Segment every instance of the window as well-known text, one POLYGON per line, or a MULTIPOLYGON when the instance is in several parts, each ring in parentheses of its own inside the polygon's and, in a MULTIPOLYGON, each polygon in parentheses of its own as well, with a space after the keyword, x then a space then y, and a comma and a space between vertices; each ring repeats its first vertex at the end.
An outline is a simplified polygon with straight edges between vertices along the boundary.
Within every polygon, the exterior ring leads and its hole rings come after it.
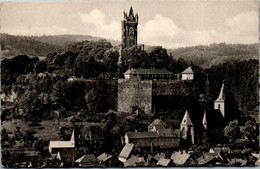
POLYGON ((218 109, 220 109, 220 104, 218 104, 218 109))

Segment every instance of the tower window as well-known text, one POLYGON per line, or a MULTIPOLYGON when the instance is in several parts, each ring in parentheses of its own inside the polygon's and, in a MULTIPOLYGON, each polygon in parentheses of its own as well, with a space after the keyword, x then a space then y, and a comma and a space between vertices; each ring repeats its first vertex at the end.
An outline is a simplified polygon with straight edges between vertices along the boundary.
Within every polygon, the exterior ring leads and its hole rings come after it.
POLYGON ((218 104, 218 109, 220 109, 220 104, 218 104))

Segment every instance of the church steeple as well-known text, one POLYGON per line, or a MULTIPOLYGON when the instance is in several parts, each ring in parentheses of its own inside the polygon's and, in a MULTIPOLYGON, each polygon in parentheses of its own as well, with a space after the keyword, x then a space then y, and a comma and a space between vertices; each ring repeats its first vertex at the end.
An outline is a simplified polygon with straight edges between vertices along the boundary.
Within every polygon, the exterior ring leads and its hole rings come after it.
POLYGON ((186 110, 185 114, 181 123, 181 125, 193 125, 193 124, 189 115, 188 111, 186 110))
POLYGON ((207 122, 206 111, 204 111, 204 114, 202 122, 204 129, 207 130, 207 122))
POLYGON ((224 84, 225 83, 223 83, 218 97, 216 101, 225 101, 226 97, 225 98, 224 84))
POLYGON ((225 98, 226 100, 225 91, 225 87, 223 82, 218 98, 215 100, 214 105, 214 109, 216 110, 220 110, 221 113, 224 118, 225 118, 225 98))
POLYGON ((190 141, 193 145, 194 143, 194 127, 188 112, 187 109, 180 125, 180 131, 181 137, 185 140, 189 142, 190 141))

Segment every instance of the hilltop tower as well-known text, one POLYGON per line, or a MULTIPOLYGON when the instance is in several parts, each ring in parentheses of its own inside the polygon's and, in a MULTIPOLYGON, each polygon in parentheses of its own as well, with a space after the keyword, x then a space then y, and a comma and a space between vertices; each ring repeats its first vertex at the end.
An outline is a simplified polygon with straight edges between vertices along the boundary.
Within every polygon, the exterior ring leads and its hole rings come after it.
POLYGON ((124 14, 124 20, 122 20, 122 49, 131 47, 132 46, 136 46, 137 44, 137 31, 138 19, 138 15, 136 12, 135 16, 132 7, 132 5, 129 12, 129 16, 125 11, 124 14))
POLYGON ((194 126, 189 115, 188 111, 186 110, 185 114, 182 121, 180 125, 181 136, 184 140, 189 141, 191 141, 192 144, 194 144, 194 126))
POLYGON ((215 100, 214 105, 214 109, 217 110, 217 109, 220 110, 221 113, 224 118, 225 118, 225 100, 226 98, 225 93, 225 89, 224 84, 223 82, 219 95, 219 97, 215 100))

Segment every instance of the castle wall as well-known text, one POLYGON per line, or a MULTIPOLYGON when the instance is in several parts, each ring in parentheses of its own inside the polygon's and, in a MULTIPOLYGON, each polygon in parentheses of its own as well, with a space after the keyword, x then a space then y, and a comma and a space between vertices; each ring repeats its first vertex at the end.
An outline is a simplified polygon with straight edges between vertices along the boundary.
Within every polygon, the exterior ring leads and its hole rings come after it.
POLYGON ((159 80, 157 81, 153 81, 153 101, 152 105, 155 110, 155 112, 159 111, 170 110, 176 110, 185 108, 185 109, 189 108, 192 104, 190 103, 193 103, 193 94, 192 90, 193 86, 192 82, 187 82, 176 80, 159 80))
POLYGON ((147 81, 141 81, 141 80, 137 78, 132 78, 134 79, 118 79, 118 111, 121 112, 131 112, 135 109, 138 108, 138 109, 143 111, 149 115, 152 111, 152 82, 151 80, 147 81))
POLYGON ((175 80, 141 80, 136 78, 132 79, 118 79, 118 112, 133 112, 133 110, 137 108, 144 111, 144 112, 149 114, 151 113, 155 113, 159 111, 170 110, 176 110, 184 108, 188 108, 192 105, 194 97, 192 97, 193 93, 192 90, 193 86, 192 82, 186 82, 175 80))

